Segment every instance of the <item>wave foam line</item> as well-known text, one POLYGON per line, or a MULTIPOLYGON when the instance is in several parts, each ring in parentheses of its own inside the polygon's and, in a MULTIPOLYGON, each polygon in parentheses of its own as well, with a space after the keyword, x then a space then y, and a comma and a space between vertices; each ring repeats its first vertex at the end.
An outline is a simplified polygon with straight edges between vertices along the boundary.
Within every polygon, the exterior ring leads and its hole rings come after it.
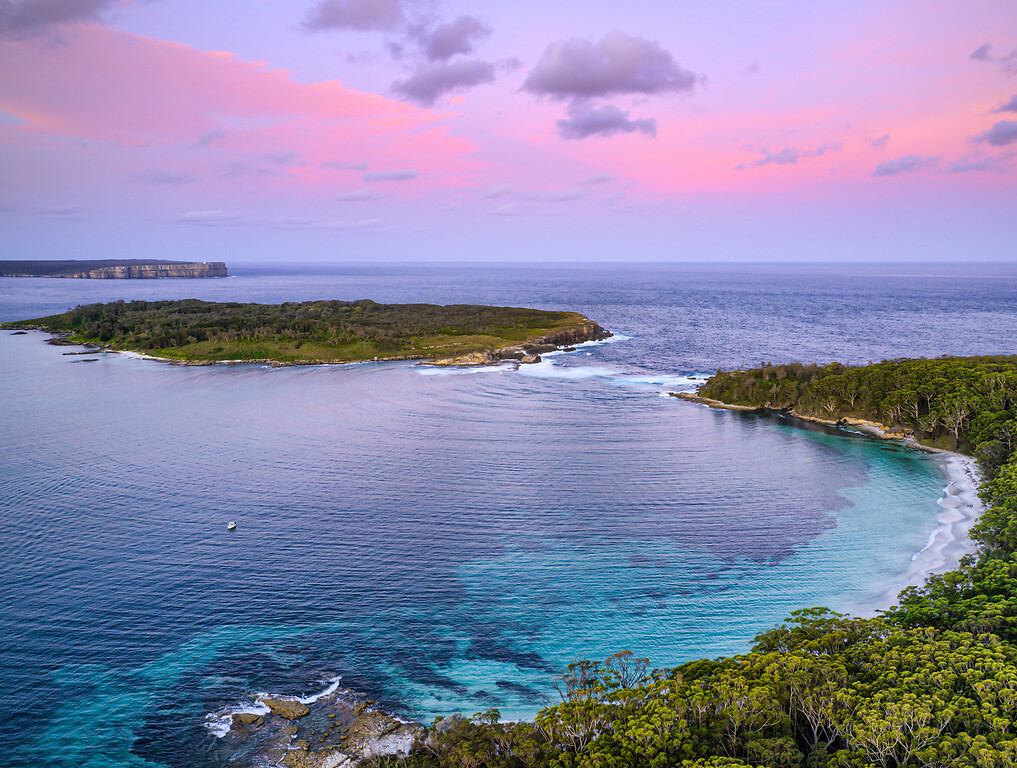
POLYGON ((215 712, 207 714, 205 720, 205 727, 215 738, 223 738, 231 731, 233 715, 247 713, 263 716, 269 714, 271 708, 259 701, 254 702, 246 702, 229 706, 215 712))
POLYGON ((231 731, 233 715, 246 713, 263 716, 269 714, 271 709, 261 700, 267 698, 275 698, 295 700, 305 705, 310 705, 322 699, 334 695, 339 688, 342 676, 328 678, 328 686, 317 693, 304 697, 279 696, 261 691, 255 696, 254 701, 237 703, 208 714, 205 719, 205 726, 208 731, 217 738, 223 738, 231 731))
POLYGON ((536 378, 574 380, 602 378, 615 385, 665 387, 669 389, 694 388, 707 377, 696 374, 688 375, 645 373, 628 373, 606 366, 589 366, 581 365, 571 366, 557 365, 552 360, 543 360, 539 363, 519 366, 518 373, 536 378))
POLYGON ((511 366, 506 364, 499 364, 497 365, 485 365, 465 367, 454 367, 440 368, 421 366, 416 369, 419 374, 429 376, 468 375, 486 373, 499 373, 511 370, 511 366))
POLYGON ((580 351, 583 351, 593 347, 630 340, 632 337, 622 334, 616 333, 605 339, 585 341, 572 345, 569 350, 562 349, 554 350, 550 352, 544 353, 540 356, 543 358, 574 354, 580 351))

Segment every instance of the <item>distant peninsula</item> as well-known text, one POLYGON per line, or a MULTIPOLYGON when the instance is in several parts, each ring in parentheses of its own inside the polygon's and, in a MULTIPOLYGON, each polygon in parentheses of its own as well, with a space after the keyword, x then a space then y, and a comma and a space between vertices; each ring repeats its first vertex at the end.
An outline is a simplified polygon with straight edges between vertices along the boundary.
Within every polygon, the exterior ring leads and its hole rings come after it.
POLYGON ((381 304, 368 300, 350 301, 328 300, 278 304, 218 303, 190 299, 167 301, 138 301, 83 305, 62 314, 0 325, 7 330, 39 329, 57 333, 63 343, 96 344, 113 351, 126 351, 197 365, 231 362, 261 362, 273 364, 312 364, 403 359, 430 359, 437 365, 482 365, 512 358, 522 363, 539 362, 539 354, 567 345, 608 338, 611 334, 580 313, 472 305, 381 304))
POLYGON ((60 278, 113 279, 209 278, 229 276, 224 262, 190 262, 159 260, 59 260, 9 261, 0 259, 0 277, 37 277, 60 278))

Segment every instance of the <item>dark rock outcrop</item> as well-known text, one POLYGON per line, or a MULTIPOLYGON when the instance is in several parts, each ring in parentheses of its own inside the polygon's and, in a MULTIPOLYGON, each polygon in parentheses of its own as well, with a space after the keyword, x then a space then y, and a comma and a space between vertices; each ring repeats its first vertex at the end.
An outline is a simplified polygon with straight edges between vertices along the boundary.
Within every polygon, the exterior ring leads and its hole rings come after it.
POLYGON ((307 705, 293 699, 278 697, 262 697, 259 701, 271 710, 263 716, 251 711, 232 714, 230 730, 217 745, 221 755, 240 768, 259 765, 277 765, 289 768, 351 768, 366 758, 389 755, 405 755, 422 743, 427 731, 420 723, 403 721, 369 705, 352 691, 340 689, 307 705))
POLYGON ((523 344, 503 348, 470 353, 453 357, 435 359, 429 364, 441 366, 467 366, 495 364, 504 360, 516 360, 522 363, 540 363, 540 354, 554 351, 562 347, 570 347, 574 352, 574 345, 585 342, 603 340, 614 335, 597 324, 584 318, 585 322, 542 335, 523 344))
POLYGON ((266 720, 262 716, 252 712, 243 712, 232 715, 232 730, 241 730, 243 726, 259 726, 264 724, 266 720))
POLYGON ((578 344, 590 341, 597 341, 609 338, 613 335, 594 322, 589 321, 583 324, 563 329, 546 334, 531 342, 526 346, 531 347, 535 345, 550 345, 554 348, 578 344))
POLYGON ((270 708, 271 712, 289 720, 294 720, 308 715, 310 711, 306 705, 297 700, 277 698, 263 698, 261 701, 270 708))

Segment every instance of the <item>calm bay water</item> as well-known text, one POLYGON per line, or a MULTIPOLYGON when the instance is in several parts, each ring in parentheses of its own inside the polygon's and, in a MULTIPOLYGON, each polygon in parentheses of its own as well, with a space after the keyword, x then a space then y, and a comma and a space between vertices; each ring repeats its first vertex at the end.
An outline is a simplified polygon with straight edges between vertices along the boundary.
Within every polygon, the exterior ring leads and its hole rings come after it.
POLYGON ((500 304, 580 310, 619 336, 518 370, 434 371, 403 363, 275 369, 254 366, 187 368, 105 354, 93 363, 41 342, 44 335, 0 333, 0 675, 7 705, 0 726, 0 764, 58 766, 205 765, 214 760, 205 715, 262 691, 309 694, 334 675, 400 713, 416 717, 497 707, 508 716, 532 716, 556 671, 570 661, 630 649, 660 665, 745 651, 755 635, 799 607, 852 608, 893 585, 934 530, 944 479, 934 460, 893 446, 830 430, 799 430, 775 420, 713 411, 660 395, 722 367, 791 360, 863 362, 901 356, 1012 353, 1017 331, 1017 279, 1011 267, 728 268, 599 266, 586 268, 336 267, 232 267, 233 279, 199 281, 89 281, 0 279, 0 320, 39 316, 91 301, 156 297, 279 302, 325 298, 500 304))

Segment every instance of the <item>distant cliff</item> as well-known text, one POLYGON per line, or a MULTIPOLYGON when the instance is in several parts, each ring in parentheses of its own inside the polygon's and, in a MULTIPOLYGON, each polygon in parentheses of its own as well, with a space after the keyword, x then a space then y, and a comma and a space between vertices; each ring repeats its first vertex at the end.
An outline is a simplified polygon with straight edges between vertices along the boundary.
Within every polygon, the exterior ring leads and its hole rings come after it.
POLYGON ((74 260, 58 261, 0 261, 0 276, 15 277, 44 277, 67 278, 109 279, 207 278, 228 277, 227 266, 222 262, 185 262, 154 260, 102 260, 96 261, 74 260))

